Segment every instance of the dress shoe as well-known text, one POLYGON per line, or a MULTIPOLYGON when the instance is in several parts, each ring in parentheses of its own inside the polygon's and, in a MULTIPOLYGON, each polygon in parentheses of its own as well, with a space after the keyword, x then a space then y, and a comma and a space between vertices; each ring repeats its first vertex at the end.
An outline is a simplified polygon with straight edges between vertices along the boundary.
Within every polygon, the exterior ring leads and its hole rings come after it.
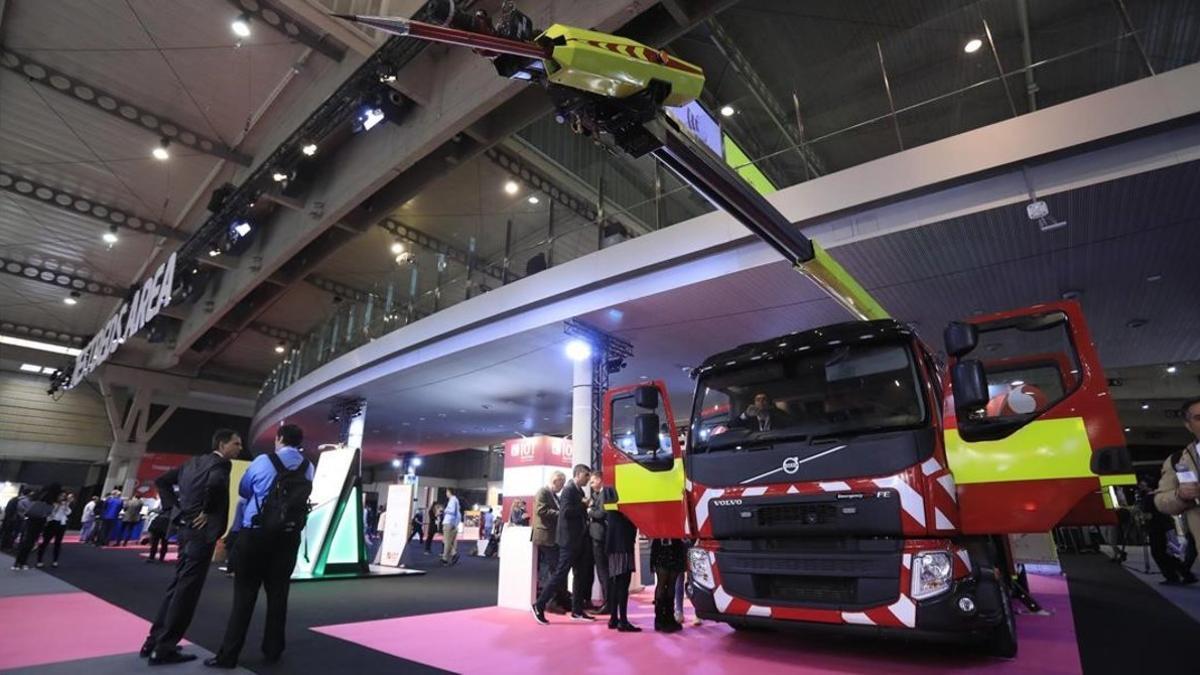
POLYGON ((223 661, 217 657, 213 657, 207 659, 203 662, 204 666, 211 668, 226 669, 233 669, 237 668, 236 662, 223 661))
POLYGON ((607 625, 608 629, 613 630, 617 630, 619 627, 619 622, 614 619, 610 619, 607 625))
POLYGON ((546 619, 543 609, 536 604, 531 605, 531 609, 536 621, 541 625, 549 625, 550 622, 546 619))
POLYGON ((147 642, 140 648, 139 655, 140 658, 149 658, 153 650, 153 642, 147 642))
POLYGON ((627 621, 623 621, 618 623, 617 628, 618 632, 642 632, 641 628, 627 621))
POLYGON ((198 659, 196 655, 177 650, 173 650, 168 652, 162 653, 156 651, 151 653, 148 663, 152 666, 176 664, 188 662, 198 659))
POLYGON ((594 622, 596 618, 584 612, 574 613, 574 611, 571 615, 571 620, 576 621, 583 621, 594 622))

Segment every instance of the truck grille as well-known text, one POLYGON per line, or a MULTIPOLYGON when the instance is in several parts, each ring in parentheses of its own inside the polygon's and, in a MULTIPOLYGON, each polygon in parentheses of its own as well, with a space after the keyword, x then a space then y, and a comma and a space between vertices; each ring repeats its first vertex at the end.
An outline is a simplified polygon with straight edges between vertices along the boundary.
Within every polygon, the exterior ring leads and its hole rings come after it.
POLYGON ((824 503, 793 503, 765 506, 760 506, 757 510, 757 525, 762 526, 793 525, 822 525, 832 521, 836 513, 836 509, 832 504, 824 503))
POLYGON ((852 603, 856 600, 857 588, 855 580, 851 578, 839 578, 808 576, 776 575, 753 575, 753 583, 756 597, 777 602, 836 604, 852 603))

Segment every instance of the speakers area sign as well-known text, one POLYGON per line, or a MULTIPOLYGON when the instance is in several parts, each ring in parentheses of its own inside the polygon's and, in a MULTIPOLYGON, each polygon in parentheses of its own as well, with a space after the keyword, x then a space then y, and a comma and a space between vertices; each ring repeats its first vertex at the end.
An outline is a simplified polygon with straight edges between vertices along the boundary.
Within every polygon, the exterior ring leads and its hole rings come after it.
POLYGON ((154 274, 146 278, 133 297, 122 304, 106 323, 102 330, 89 342, 76 359, 72 376, 64 388, 74 388, 89 374, 102 363, 128 338, 134 335, 170 303, 176 263, 176 254, 172 253, 168 260, 158 267, 154 274))

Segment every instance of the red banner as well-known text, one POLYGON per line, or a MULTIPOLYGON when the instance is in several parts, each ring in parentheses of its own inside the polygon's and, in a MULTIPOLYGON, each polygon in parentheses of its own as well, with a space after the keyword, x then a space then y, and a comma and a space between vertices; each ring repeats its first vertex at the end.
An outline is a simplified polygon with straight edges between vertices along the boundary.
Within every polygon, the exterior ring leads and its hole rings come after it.
POLYGON ((505 441, 505 468, 528 466, 539 466, 572 467, 572 445, 570 440, 556 437, 544 436, 534 436, 528 438, 512 439, 505 441))
POLYGON ((155 479, 170 470, 180 467, 193 456, 187 455, 164 453, 146 453, 140 463, 136 475, 136 485, 134 489, 135 494, 142 498, 151 497, 157 498, 158 494, 154 484, 155 479))

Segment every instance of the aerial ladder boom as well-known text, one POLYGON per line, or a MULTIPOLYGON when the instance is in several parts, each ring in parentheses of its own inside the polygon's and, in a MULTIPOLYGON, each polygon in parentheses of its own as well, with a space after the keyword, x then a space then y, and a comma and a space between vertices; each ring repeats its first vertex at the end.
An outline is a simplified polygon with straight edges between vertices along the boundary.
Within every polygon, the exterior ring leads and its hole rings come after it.
POLYGON ((334 16, 392 34, 433 42, 468 47, 492 61, 501 76, 544 84, 555 104, 559 121, 570 124, 572 130, 636 157, 650 153, 699 193, 763 240, 859 320, 887 318, 888 314, 864 287, 815 242, 808 238, 729 166, 693 140, 663 110, 664 105, 681 106, 696 100, 703 85, 703 73, 698 67, 666 53, 622 37, 556 24, 535 36, 529 19, 506 2, 495 22, 482 10, 470 16, 444 9, 445 22, 441 25, 404 18, 338 14, 334 16))

